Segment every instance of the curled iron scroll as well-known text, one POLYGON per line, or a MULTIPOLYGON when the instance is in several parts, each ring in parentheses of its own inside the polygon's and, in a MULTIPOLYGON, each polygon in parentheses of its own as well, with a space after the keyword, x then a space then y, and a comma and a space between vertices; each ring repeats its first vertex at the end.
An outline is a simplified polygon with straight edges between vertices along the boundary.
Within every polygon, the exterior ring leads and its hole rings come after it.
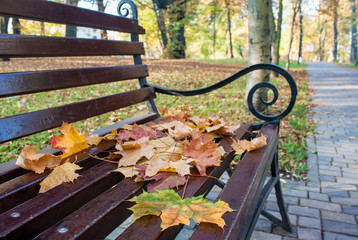
POLYGON ((137 12, 137 8, 135 4, 132 0, 121 0, 118 5, 117 10, 119 16, 129 18, 129 13, 132 12, 132 19, 136 19, 137 20, 138 13, 137 12))
POLYGON ((183 90, 169 89, 154 85, 147 84, 144 86, 150 86, 154 88, 156 92, 170 95, 185 96, 192 96, 207 93, 220 88, 251 72, 257 70, 263 69, 264 70, 271 70, 276 72, 283 76, 289 84, 291 92, 291 96, 290 103, 284 111, 277 115, 266 115, 260 112, 254 107, 253 102, 253 95, 258 89, 263 87, 271 89, 273 91, 274 95, 273 99, 269 102, 267 102, 262 99, 260 101, 266 105, 273 105, 277 101, 278 97, 278 91, 276 87, 271 83, 267 82, 262 82, 255 85, 249 92, 247 101, 249 109, 256 117, 262 120, 268 121, 277 120, 281 119, 290 113, 294 106, 296 100, 297 92, 297 87, 295 82, 292 76, 285 70, 277 65, 265 63, 261 63, 259 64, 255 64, 241 70, 229 77, 219 82, 204 88, 197 89, 193 90, 183 90))

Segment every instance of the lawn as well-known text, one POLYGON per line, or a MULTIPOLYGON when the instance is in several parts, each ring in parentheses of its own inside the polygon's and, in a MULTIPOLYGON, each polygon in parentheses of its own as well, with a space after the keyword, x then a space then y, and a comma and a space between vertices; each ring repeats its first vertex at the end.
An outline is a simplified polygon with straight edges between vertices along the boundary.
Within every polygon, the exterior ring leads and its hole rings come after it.
MULTIPOLYGON (((313 132, 313 123, 307 117, 310 110, 310 93, 307 81, 307 74, 303 65, 291 69, 291 73, 297 82, 299 93, 295 107, 292 113, 282 121, 280 148, 281 148, 280 159, 281 170, 285 176, 291 178, 304 179, 307 170, 306 159, 307 155, 306 150, 305 137, 313 132)), ((143 62, 148 65, 150 75, 147 82, 176 89, 192 89, 207 86, 227 77, 246 66, 244 61, 220 60, 212 61, 176 60, 154 60, 148 59, 143 62)), ((237 122, 258 121, 245 109, 243 98, 247 79, 243 78, 223 88, 202 96, 188 97, 178 97, 159 95, 156 101, 157 105, 176 108, 187 108, 195 115, 228 117, 237 122)), ((60 90, 29 95, 0 99, 1 108, 0 117, 9 116, 69 103, 90 98, 94 98, 123 91, 137 88, 137 80, 130 81, 81 87, 68 90, 60 90)), ((9 62, 0 62, 0 68, 5 72, 10 72, 95 66, 125 64, 132 63, 131 59, 126 59, 114 57, 75 57, 71 58, 23 59, 14 59, 9 62)), ((89 132, 99 127, 104 126, 145 111, 146 107, 142 103, 133 106, 76 123, 75 127, 84 132, 89 132)), ((25 143, 43 148, 48 146, 48 141, 56 132, 52 130, 0 145, 0 159, 2 163, 17 157, 25 143)), ((282 97, 288 94, 287 86, 281 78, 271 78, 271 82, 278 83, 280 95, 277 106, 271 108, 274 112, 284 108, 289 100, 282 97)))

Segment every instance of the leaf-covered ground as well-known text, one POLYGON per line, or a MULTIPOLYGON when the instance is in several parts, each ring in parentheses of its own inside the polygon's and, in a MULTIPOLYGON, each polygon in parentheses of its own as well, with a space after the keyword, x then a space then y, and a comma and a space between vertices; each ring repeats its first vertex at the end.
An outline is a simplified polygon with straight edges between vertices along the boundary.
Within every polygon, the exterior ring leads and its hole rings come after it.
MULTIPOLYGON (((305 70, 297 68, 290 71, 298 85, 299 93, 295 107, 290 115, 282 122, 280 146, 281 150, 281 169, 287 177, 292 177, 304 179, 307 170, 305 137, 313 131, 312 121, 307 118, 310 107, 308 102, 310 98, 309 88, 307 82, 307 74, 305 70)), ((202 62, 191 60, 152 60, 148 59, 143 62, 149 66, 150 75, 147 79, 149 83, 177 89, 194 89, 212 84, 227 77, 246 66, 228 63, 202 62)), ((221 89, 201 96, 189 97, 177 97, 162 95, 158 95, 156 102, 159 107, 188 108, 194 115, 228 117, 237 122, 259 121, 245 109, 243 100, 246 78, 242 78, 221 89)), ((98 97, 132 89, 136 89, 138 85, 136 80, 76 88, 1 99, 0 117, 4 117, 74 102, 98 97)), ((115 57, 73 57, 71 58, 53 58, 39 59, 35 58, 21 59, 13 59, 9 62, 0 62, 0 69, 4 72, 11 72, 43 70, 62 68, 74 68, 132 64, 132 60, 115 57)), ((146 111, 146 105, 138 104, 118 111, 76 123, 76 128, 87 132, 137 114, 146 111)), ((17 157, 25 143, 34 145, 43 148, 55 132, 47 131, 23 139, 0 145, 0 159, 2 163, 17 157)), ((280 96, 278 102, 272 110, 283 109, 289 100, 282 97, 288 94, 287 85, 279 77, 271 81, 279 83, 280 96)))

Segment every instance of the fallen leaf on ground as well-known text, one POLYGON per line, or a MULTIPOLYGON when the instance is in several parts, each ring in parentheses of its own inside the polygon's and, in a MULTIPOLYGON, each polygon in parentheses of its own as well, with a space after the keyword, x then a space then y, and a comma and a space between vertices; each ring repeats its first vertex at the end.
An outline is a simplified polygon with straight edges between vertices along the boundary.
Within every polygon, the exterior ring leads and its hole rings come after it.
POLYGON ((182 199, 180 197, 174 190, 160 190, 155 193, 150 193, 144 192, 140 195, 129 200, 137 203, 129 209, 134 213, 133 221, 145 215, 153 215, 160 216, 162 221, 161 225, 162 231, 172 226, 179 225, 180 223, 188 225, 190 224, 189 218, 192 218, 196 223, 205 222, 217 224, 222 229, 225 225, 225 221, 221 218, 224 213, 233 211, 228 204, 220 200, 215 203, 210 202, 201 196, 182 199))
POLYGON ((104 135, 106 136, 100 137, 99 135, 93 134, 90 133, 85 135, 86 142, 90 145, 98 145, 101 141, 106 140, 116 140, 117 134, 116 130, 114 129, 112 129, 112 132, 108 134, 104 135))
POLYGON ((157 137, 157 132, 151 128, 144 125, 138 125, 136 124, 132 125, 125 125, 120 128, 125 128, 120 130, 117 136, 117 139, 127 141, 131 139, 134 140, 138 140, 144 137, 149 137, 150 140, 156 139, 157 137))
POLYGON ((191 134, 192 128, 179 121, 175 120, 174 121, 163 123, 154 125, 152 126, 158 130, 164 131, 162 130, 167 130, 169 135, 170 135, 176 139, 181 139, 191 134))
POLYGON ((52 168, 56 167, 60 164, 61 160, 61 156, 56 156, 48 153, 44 154, 38 154, 37 151, 36 147, 32 147, 28 145, 25 145, 25 146, 21 152, 16 162, 17 165, 25 169, 33 171, 39 174, 45 172, 43 171, 47 168, 52 168))
POLYGON ((40 189, 39 193, 43 193, 63 183, 68 182, 72 182, 80 176, 80 175, 74 172, 83 168, 73 163, 71 163, 67 162, 63 164, 56 167, 40 184, 40 189))
POLYGON ((61 156, 62 159, 81 151, 90 147, 91 146, 87 144, 85 137, 77 132, 72 124, 64 123, 63 123, 60 130, 64 136, 60 137, 55 136, 51 141, 52 146, 53 148, 62 149, 63 154, 61 156))
POLYGON ((147 187, 147 191, 150 192, 154 192, 157 190, 162 190, 171 188, 178 187, 185 184, 186 180, 186 178, 175 173, 159 173, 151 177, 144 177, 143 180, 148 181, 155 180, 157 181, 148 184, 147 187))
MULTIPOLYGON (((153 146, 149 144, 149 137, 145 137, 140 139, 136 142, 141 146, 137 148, 122 149, 118 149, 121 151, 115 152, 115 154, 119 154, 123 157, 119 160, 118 165, 119 167, 124 166, 132 166, 134 165, 140 160, 144 157, 147 159, 151 159, 154 155, 155 151, 153 146)), ((120 145, 115 146, 120 148, 120 145)))
POLYGON ((119 172, 123 174, 126 178, 131 178, 138 175, 140 172, 140 170, 134 166, 131 166, 127 167, 120 167, 113 171, 115 172, 119 172))
POLYGON ((146 167, 145 174, 145 176, 150 177, 154 176, 155 175, 159 172, 174 172, 179 174, 182 176, 190 174, 190 171, 191 165, 188 164, 187 159, 183 159, 175 161, 167 160, 166 156, 163 160, 160 156, 157 152, 148 163, 146 167))
POLYGON ((262 147, 268 144, 266 142, 267 137, 264 135, 261 136, 256 138, 255 138, 250 141, 246 140, 241 140, 237 141, 233 140, 233 144, 231 145, 236 152, 237 154, 241 154, 245 152, 246 151, 251 151, 262 147))

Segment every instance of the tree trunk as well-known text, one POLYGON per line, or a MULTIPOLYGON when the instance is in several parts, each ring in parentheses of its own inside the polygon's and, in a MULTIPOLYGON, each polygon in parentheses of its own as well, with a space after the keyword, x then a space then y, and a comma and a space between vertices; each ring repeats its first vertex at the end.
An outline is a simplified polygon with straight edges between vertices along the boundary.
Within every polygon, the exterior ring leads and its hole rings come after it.
MULTIPOLYGON (((77 35, 77 26, 70 25, 66 25, 66 31, 65 36, 68 37, 76 37, 77 35)), ((74 6, 77 6, 78 4, 78 0, 66 0, 66 4, 74 6)))
MULTIPOLYGON (((270 21, 270 11, 272 14, 272 9, 270 9, 271 4, 271 0, 249 0, 248 3, 249 39, 249 49, 248 64, 251 65, 258 63, 270 63, 271 55, 271 44, 270 21)), ((269 81, 269 72, 264 70, 260 70, 252 72, 248 75, 247 80, 245 96, 245 104, 247 104, 247 99, 249 91, 253 86, 260 82, 269 81)), ((254 106, 257 110, 261 112, 265 110, 266 106, 260 100, 261 96, 265 100, 267 100, 267 89, 261 87, 254 96, 253 101, 254 106)))
POLYGON ((44 22, 40 22, 40 34, 41 36, 45 36, 45 23, 44 22))
POLYGON ((184 21, 186 14, 186 6, 187 0, 177 0, 172 2, 169 12, 169 20, 170 24, 169 29, 169 35, 170 43, 168 47, 168 57, 178 59, 185 58, 185 50, 186 46, 185 35, 184 36, 185 30, 184 21))
POLYGON ((289 44, 288 51, 286 59, 286 70, 289 70, 290 60, 290 55, 292 47, 294 33, 295 21, 298 9, 301 4, 301 0, 296 1, 298 2, 293 2, 293 14, 291 28, 289 44))
POLYGON ((214 59, 216 59, 216 40, 217 32, 216 28, 217 14, 217 10, 218 4, 217 0, 214 0, 212 4, 213 4, 213 12, 211 14, 211 18, 213 25, 213 49, 214 59))
MULTIPOLYGON (((105 11, 105 7, 103 1, 104 0, 97 0, 98 11, 103 12, 105 11)), ((106 29, 102 29, 104 30, 101 30, 101 39, 108 39, 108 34, 106 29)))
POLYGON ((302 48, 303 32, 303 15, 302 11, 301 4, 300 4, 298 12, 299 12, 299 24, 300 32, 299 41, 299 45, 298 58, 297 63, 299 64, 303 61, 302 54, 302 48))
MULTIPOLYGON (((279 65, 280 55, 279 53, 281 36, 282 23, 283 7, 283 0, 279 0, 279 8, 277 22, 276 29, 273 33, 273 39, 272 43, 273 51, 273 58, 272 63, 278 65, 279 65)), ((278 72, 277 74, 275 71, 274 76, 278 76, 278 72)))
POLYGON ((351 29, 351 53, 350 60, 352 64, 357 64, 358 62, 357 43, 357 26, 355 23, 355 17, 356 11, 355 0, 351 0, 352 10, 351 29))
POLYGON ((153 0, 154 11, 156 15, 156 20, 161 36, 163 50, 165 50, 167 48, 168 44, 168 40, 167 31, 165 23, 165 13, 166 13, 164 8, 161 8, 157 5, 157 1, 153 0))
POLYGON ((18 18, 12 18, 13 33, 16 34, 21 34, 21 26, 20 22, 18 18))
POLYGON ((231 22, 231 13, 230 4, 230 0, 226 0, 225 2, 227 11, 227 20, 228 26, 229 40, 230 54, 230 58, 234 58, 233 49, 232 37, 231 22))
POLYGON ((334 37, 333 55, 333 61, 336 62, 338 61, 337 54, 338 56, 338 32, 337 28, 338 16, 338 9, 337 11, 338 5, 338 0, 334 0, 334 11, 333 15, 334 19, 333 23, 334 37))

